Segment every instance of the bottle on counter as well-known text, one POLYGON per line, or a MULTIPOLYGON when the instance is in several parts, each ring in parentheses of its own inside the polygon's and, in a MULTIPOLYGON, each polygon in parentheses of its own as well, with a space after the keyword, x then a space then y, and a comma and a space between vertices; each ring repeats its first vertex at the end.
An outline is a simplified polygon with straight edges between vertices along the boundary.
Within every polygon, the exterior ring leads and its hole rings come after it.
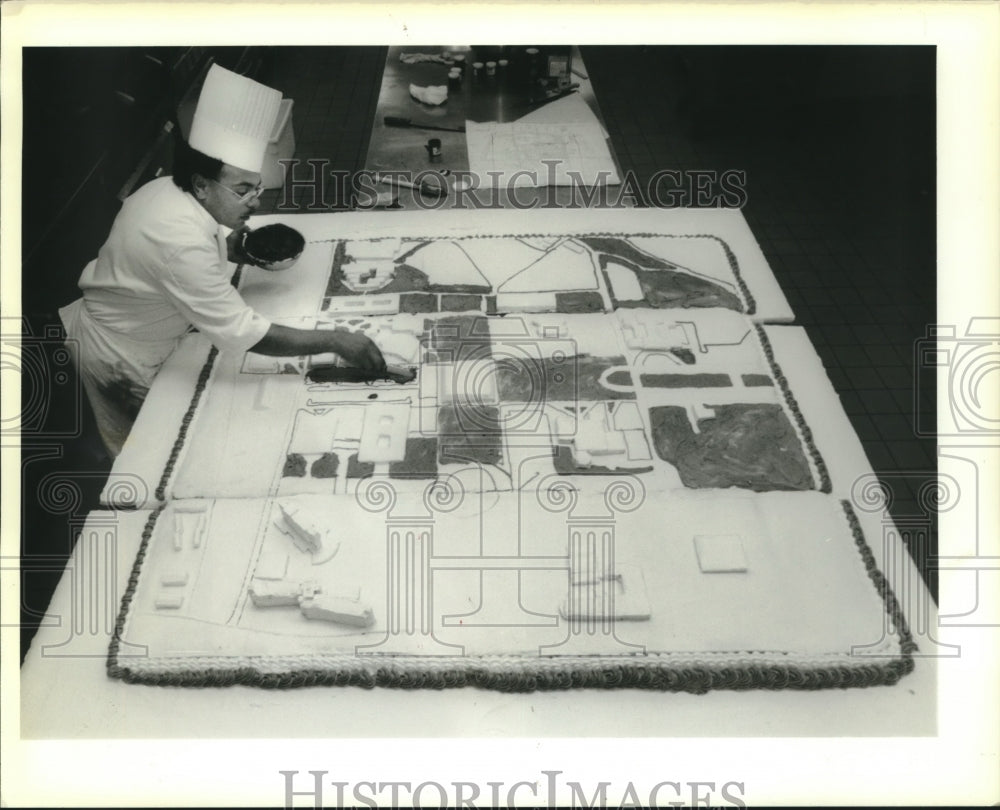
POLYGON ((533 84, 538 80, 540 71, 540 56, 539 49, 535 47, 528 47, 525 52, 527 63, 527 77, 529 82, 533 84))

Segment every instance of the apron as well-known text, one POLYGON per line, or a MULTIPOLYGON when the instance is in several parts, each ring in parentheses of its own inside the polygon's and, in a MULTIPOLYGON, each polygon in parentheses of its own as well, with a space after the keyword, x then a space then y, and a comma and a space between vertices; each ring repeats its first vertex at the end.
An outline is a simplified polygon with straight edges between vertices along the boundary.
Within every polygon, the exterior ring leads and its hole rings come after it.
POLYGON ((112 458, 119 455, 154 379, 163 363, 176 347, 179 337, 153 341, 137 341, 100 324, 89 314, 84 298, 58 310, 67 335, 66 345, 73 358, 94 414, 101 438, 112 458))

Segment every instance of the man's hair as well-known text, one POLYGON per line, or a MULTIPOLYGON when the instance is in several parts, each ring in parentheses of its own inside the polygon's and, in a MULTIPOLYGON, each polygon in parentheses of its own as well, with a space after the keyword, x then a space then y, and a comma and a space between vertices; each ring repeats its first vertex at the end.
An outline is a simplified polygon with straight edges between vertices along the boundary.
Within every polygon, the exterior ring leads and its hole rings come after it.
POLYGON ((192 177, 197 174, 209 179, 219 180, 224 165, 222 160, 211 157, 189 146, 183 138, 178 137, 175 143, 172 177, 175 184, 183 190, 189 192, 193 191, 192 177))

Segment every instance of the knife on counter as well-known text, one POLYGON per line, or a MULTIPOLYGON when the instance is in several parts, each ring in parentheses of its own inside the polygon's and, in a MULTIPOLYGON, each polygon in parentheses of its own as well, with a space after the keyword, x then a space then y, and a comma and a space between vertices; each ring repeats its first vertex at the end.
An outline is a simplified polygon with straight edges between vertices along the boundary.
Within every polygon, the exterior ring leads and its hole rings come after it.
POLYGON ((385 125, 390 127, 411 128, 440 131, 453 132, 465 132, 465 126, 453 127, 446 127, 416 122, 408 118, 395 116, 385 116, 383 120, 385 125))

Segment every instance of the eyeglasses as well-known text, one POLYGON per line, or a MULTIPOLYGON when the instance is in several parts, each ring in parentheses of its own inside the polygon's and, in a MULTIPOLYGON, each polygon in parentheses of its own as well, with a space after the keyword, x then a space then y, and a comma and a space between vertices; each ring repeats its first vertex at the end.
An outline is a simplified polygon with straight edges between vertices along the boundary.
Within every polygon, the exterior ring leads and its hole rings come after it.
POLYGON ((242 204, 247 204, 260 197, 264 190, 263 185, 258 185, 253 189, 242 194, 214 179, 208 178, 214 183, 229 192, 236 197, 238 202, 242 204))

